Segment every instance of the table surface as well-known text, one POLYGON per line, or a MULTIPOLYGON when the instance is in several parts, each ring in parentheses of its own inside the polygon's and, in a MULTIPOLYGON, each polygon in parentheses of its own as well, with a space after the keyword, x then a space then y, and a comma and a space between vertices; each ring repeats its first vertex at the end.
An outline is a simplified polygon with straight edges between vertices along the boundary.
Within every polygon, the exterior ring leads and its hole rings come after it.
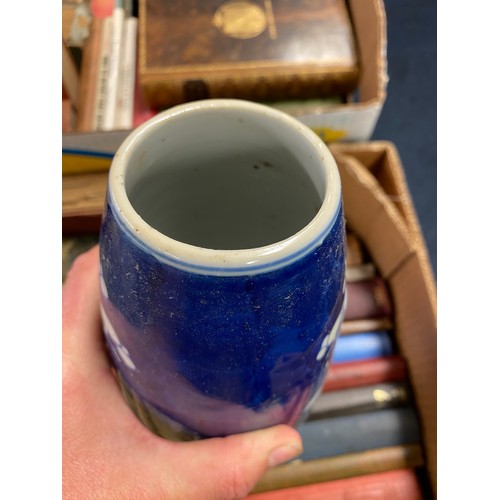
POLYGON ((436 39, 437 9, 435 0, 384 0, 387 18, 387 36, 388 40, 387 53, 389 80, 386 100, 371 140, 388 140, 394 143, 398 150, 405 170, 410 191, 428 248, 430 261, 434 272, 437 278, 437 126, 436 39))

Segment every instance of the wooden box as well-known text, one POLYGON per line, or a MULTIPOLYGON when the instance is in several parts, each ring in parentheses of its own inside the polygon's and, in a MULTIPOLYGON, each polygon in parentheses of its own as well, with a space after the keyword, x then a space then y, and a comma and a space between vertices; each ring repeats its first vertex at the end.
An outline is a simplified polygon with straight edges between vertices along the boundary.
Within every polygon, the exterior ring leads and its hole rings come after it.
POLYGON ((193 0, 170 2, 163 0, 139 0, 139 25, 138 78, 147 102, 152 108, 161 109, 183 102, 207 98, 238 98, 261 101, 292 99, 325 98, 350 92, 356 88, 359 75, 357 49, 349 12, 345 0, 260 0, 252 1, 193 0))

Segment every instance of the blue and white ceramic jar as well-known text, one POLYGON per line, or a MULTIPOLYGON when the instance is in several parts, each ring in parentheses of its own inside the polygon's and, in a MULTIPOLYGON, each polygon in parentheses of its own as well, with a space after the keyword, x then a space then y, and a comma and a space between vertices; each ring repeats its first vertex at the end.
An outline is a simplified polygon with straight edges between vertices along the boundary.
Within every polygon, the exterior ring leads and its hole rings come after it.
POLYGON ((215 99, 180 105, 161 113, 131 133, 116 153, 109 175, 108 192, 100 239, 101 309, 106 341, 126 396, 142 421, 160 435, 175 439, 192 439, 236 433, 282 423, 295 424, 306 415, 309 406, 321 387, 343 316, 345 288, 345 234, 340 179, 335 160, 323 142, 308 128, 289 115, 252 102, 215 99))

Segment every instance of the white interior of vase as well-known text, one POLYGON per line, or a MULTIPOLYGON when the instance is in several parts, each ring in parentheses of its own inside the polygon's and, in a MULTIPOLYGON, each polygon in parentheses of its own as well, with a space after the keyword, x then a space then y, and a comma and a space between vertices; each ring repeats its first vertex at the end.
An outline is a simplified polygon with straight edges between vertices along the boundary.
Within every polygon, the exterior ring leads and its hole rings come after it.
POLYGON ((156 129, 130 159, 126 179, 126 190, 133 207, 148 224, 163 234, 178 241, 205 248, 230 250, 260 247, 286 239, 299 231, 311 221, 320 209, 324 197, 325 183, 320 160, 307 142, 302 139, 296 131, 285 128, 257 114, 244 114, 232 111, 186 114, 176 117, 175 124, 156 129))

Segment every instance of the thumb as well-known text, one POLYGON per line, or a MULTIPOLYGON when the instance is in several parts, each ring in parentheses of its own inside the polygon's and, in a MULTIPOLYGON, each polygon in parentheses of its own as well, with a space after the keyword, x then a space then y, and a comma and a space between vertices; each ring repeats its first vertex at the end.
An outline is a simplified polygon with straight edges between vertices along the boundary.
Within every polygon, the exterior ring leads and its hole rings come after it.
MULTIPOLYGON (((266 429, 239 434, 221 438, 213 438, 187 443, 178 443, 176 453, 176 467, 179 479, 184 476, 183 480, 175 482, 184 489, 175 493, 173 498, 212 499, 238 499, 245 498, 267 469, 290 460, 302 452, 302 442, 299 433, 288 425, 278 425, 266 429)), ((168 489, 172 489, 171 481, 168 489)))

